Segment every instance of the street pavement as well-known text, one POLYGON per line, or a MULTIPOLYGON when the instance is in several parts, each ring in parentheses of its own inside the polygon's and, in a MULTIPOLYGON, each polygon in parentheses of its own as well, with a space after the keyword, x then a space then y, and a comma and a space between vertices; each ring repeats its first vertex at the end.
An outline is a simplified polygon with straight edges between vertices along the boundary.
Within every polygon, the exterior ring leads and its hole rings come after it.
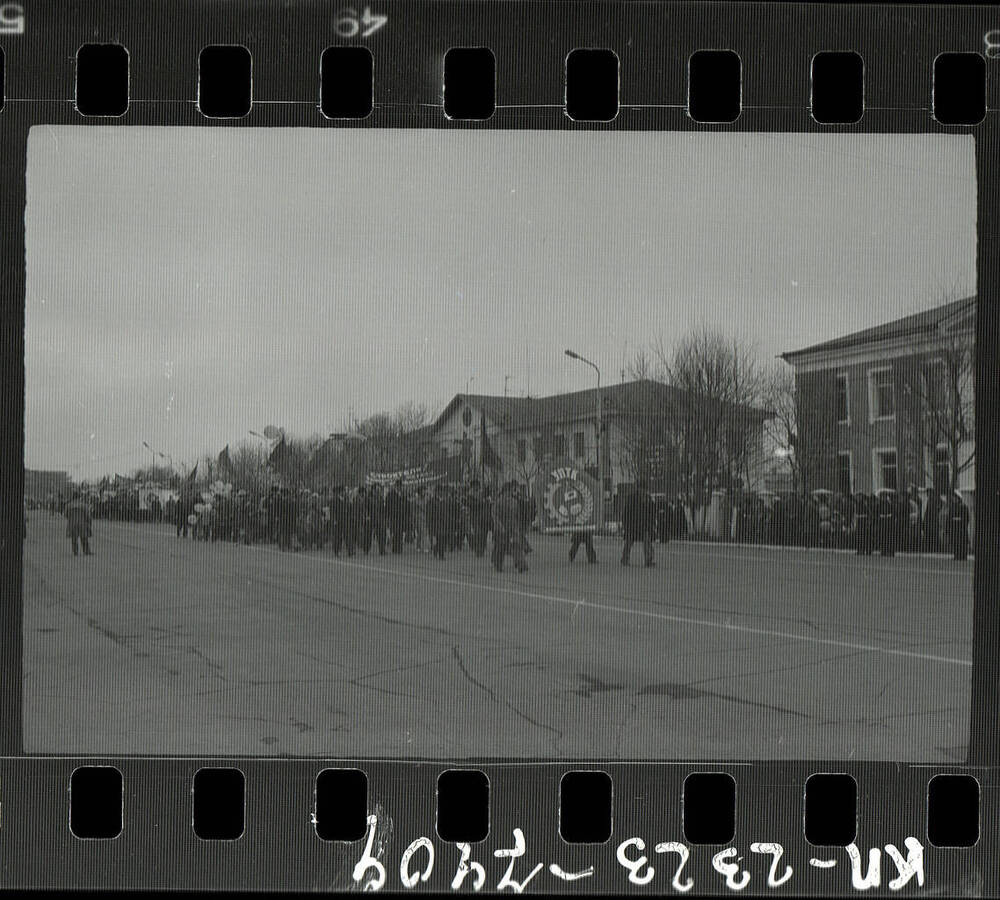
POLYGON ((94 522, 93 557, 72 557, 63 519, 30 513, 24 557, 23 731, 26 752, 59 754, 230 755, 417 759, 489 757, 666 760, 842 759, 941 762, 963 760, 968 735, 972 612, 972 565, 940 557, 859 558, 850 553, 679 542, 656 546, 657 567, 646 569, 638 545, 628 570, 619 566, 620 540, 597 538, 598 565, 568 561, 568 538, 531 535, 530 572, 498 572, 467 550, 439 561, 408 546, 401 556, 335 558, 329 550, 284 554, 272 547, 201 543, 176 538, 170 526, 94 522))

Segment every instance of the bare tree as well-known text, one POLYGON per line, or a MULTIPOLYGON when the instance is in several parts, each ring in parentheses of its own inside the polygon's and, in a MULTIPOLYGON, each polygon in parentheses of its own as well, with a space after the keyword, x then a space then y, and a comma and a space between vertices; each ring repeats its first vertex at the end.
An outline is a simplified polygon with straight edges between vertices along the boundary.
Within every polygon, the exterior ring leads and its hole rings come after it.
MULTIPOLYGON (((973 334, 969 331, 940 333, 940 347, 921 356, 916 362, 902 370, 902 390, 907 402, 908 425, 915 444, 929 460, 932 471, 939 447, 946 449, 950 479, 948 484, 936 484, 935 488, 952 491, 958 488, 961 474, 973 466, 975 459, 975 405, 974 401, 975 343, 973 334)), ((915 471, 923 471, 923 460, 913 467, 915 471)))
POLYGON ((660 340, 652 348, 660 379, 675 389, 667 423, 668 435, 665 443, 676 455, 683 494, 692 511, 706 509, 714 491, 721 488, 734 489, 747 484, 760 454, 767 378, 752 345, 702 326, 683 337, 669 349, 660 340))

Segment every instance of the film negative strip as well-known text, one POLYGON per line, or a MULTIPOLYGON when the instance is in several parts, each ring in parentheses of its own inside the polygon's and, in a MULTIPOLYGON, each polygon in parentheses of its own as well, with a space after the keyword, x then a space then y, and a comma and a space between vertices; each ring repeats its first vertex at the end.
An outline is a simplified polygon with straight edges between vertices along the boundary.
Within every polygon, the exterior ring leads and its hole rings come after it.
POLYGON ((1000 892, 997 798, 1000 619, 997 601, 998 82, 1000 15, 993 7, 739 3, 603 2, 128 3, 110 0, 56 8, 15 1, 0 4, 0 142, 3 164, 3 600, 0 604, 0 869, 5 887, 749 894, 985 896, 1000 892))

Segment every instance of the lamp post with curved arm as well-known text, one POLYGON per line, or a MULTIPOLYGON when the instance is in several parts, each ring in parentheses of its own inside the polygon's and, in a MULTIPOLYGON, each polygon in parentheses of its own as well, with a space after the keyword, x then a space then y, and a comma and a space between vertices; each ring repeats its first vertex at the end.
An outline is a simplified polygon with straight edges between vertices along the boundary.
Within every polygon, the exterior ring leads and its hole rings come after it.
POLYGON ((598 506, 599 513, 597 524, 600 528, 604 523, 605 501, 603 455, 601 449, 603 434, 603 419, 602 400, 600 390, 600 369, 596 364, 570 349, 565 349, 565 355, 573 359, 586 364, 595 370, 597 377, 597 462, 600 498, 598 506))

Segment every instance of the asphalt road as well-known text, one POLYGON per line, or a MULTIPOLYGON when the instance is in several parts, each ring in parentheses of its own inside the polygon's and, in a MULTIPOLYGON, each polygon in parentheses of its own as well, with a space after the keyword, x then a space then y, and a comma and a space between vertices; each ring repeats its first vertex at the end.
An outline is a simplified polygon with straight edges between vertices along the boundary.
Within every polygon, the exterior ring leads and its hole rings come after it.
POLYGON ((961 761, 967 740, 971 667, 972 565, 940 557, 859 558, 849 553, 686 543, 657 544, 657 568, 645 569, 636 546, 631 569, 618 565, 619 541, 597 538, 598 566, 567 562, 568 538, 534 536, 529 573, 498 572, 467 550, 441 561, 408 548, 402 556, 336 558, 329 552, 281 553, 271 546, 248 547, 178 540, 170 527, 94 522, 93 557, 72 557, 63 519, 31 513, 24 557, 24 741, 28 753, 439 758, 495 757, 653 759, 881 759, 918 762, 961 761))

